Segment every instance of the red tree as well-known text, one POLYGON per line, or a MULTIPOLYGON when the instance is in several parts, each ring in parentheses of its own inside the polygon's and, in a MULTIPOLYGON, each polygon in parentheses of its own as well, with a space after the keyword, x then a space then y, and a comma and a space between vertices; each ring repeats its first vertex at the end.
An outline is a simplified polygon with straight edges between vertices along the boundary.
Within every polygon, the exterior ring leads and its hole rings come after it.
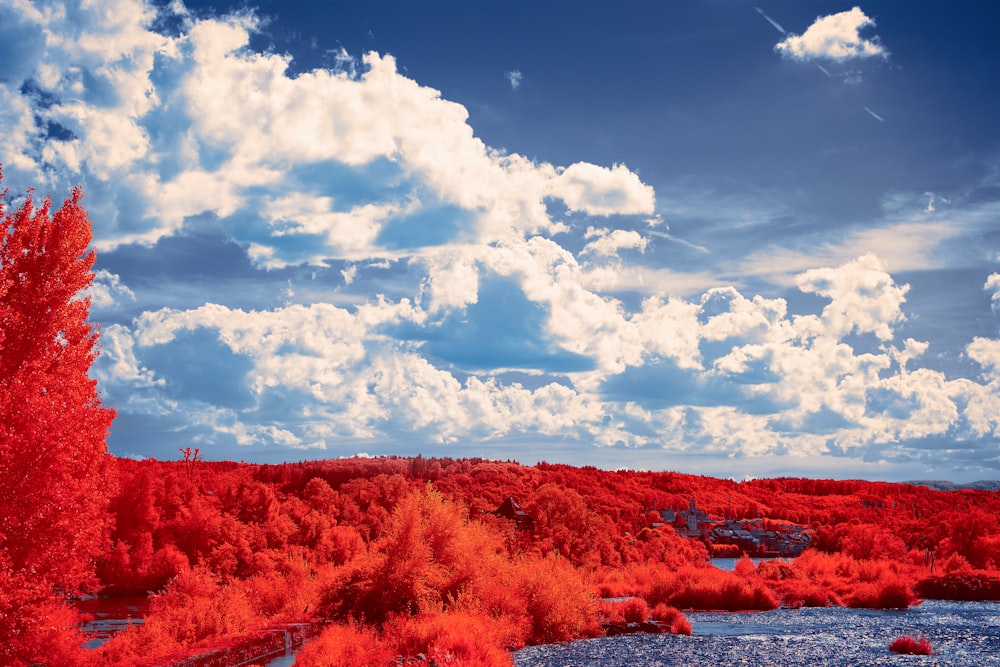
POLYGON ((59 610, 59 598, 81 592, 93 579, 93 561, 105 545, 111 484, 106 439, 115 411, 104 407, 88 371, 97 354, 98 330, 88 322, 90 300, 80 293, 92 284, 95 253, 87 250, 91 240, 90 221, 80 203, 83 193, 78 187, 53 216, 48 197, 36 210, 30 190, 24 203, 11 214, 0 205, 0 591, 0 664, 29 663, 48 658, 63 645, 51 635, 69 616, 59 610), (55 623, 53 613, 63 619, 55 623))

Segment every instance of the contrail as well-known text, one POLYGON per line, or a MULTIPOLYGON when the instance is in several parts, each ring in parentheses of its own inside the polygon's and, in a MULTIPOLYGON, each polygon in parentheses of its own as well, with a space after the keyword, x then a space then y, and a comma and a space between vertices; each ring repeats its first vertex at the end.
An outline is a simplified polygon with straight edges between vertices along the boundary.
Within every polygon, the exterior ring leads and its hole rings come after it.
MULTIPOLYGON (((754 9, 778 31, 787 37, 788 33, 781 25, 769 16, 759 7, 755 6, 754 9)), ((880 122, 884 123, 885 119, 866 106, 863 106, 863 109, 874 118, 880 122)), ((816 63, 816 67, 821 71, 829 78, 834 78, 834 75, 828 70, 820 64, 816 63)))
POLYGON ((866 106, 862 107, 866 112, 879 121, 884 123, 886 120, 874 112, 869 108, 866 106))
POLYGON ((673 242, 683 245, 700 252, 707 253, 711 252, 708 248, 693 243, 668 233, 655 231, 649 231, 645 233, 650 236, 654 236, 666 239, 673 242))
POLYGON ((755 10, 776 29, 782 34, 787 36, 787 32, 781 25, 771 18, 762 10, 758 7, 754 7, 755 10))

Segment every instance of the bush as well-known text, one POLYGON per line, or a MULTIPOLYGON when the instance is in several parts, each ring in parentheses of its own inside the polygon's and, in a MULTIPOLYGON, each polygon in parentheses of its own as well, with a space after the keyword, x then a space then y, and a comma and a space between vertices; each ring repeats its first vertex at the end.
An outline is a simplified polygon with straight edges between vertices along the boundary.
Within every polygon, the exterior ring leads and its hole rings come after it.
POLYGON ((692 627, 690 623, 683 613, 677 609, 661 603, 655 606, 652 611, 652 618, 656 621, 661 624, 671 633, 675 634, 690 635, 692 632, 692 627))
POLYGON ((920 604, 918 599, 908 585, 900 581, 886 578, 873 582, 858 583, 854 592, 847 599, 847 606, 855 608, 882 609, 905 609, 914 604, 920 604))
POLYGON ((401 617, 390 623, 386 633, 394 641, 396 653, 405 659, 423 655, 434 665, 453 667, 511 667, 511 658, 502 645, 502 638, 488 617, 459 612, 419 614, 414 617, 401 617))
POLYGON ((910 636, 902 635, 889 644, 889 650, 895 653, 910 655, 932 655, 932 648, 926 638, 922 637, 918 640, 910 636))
POLYGON ((835 593, 825 586, 807 580, 797 579, 772 582, 772 586, 780 595, 785 606, 793 608, 814 607, 841 606, 843 602, 835 593))
POLYGON ((653 582, 646 596, 647 601, 654 605, 663 603, 682 609, 734 611, 759 611, 777 609, 781 603, 777 595, 757 578, 746 578, 714 568, 701 568, 687 567, 681 569, 675 574, 653 582))
POLYGON ((526 643, 537 644, 561 642, 599 634, 599 627, 596 620, 596 603, 590 596, 584 583, 576 569, 564 559, 550 557, 541 559, 529 558, 516 562, 509 584, 516 590, 524 605, 523 609, 530 621, 530 633, 526 643))
POLYGON ((925 598, 931 599, 967 601, 1000 601, 1000 577, 995 573, 983 571, 966 570, 952 572, 942 575, 932 575, 918 582, 916 588, 918 594, 925 598))
POLYGON ((635 597, 622 600, 599 600, 598 605, 599 614, 605 622, 618 625, 644 623, 650 618, 650 610, 644 599, 635 597))
POLYGON ((621 609, 623 618, 626 623, 642 623, 647 621, 650 615, 648 606, 646 602, 640 598, 631 598, 621 603, 621 609))
POLYGON ((307 643, 296 657, 295 664, 299 667, 341 667, 347 665, 354 667, 383 667, 393 663, 396 653, 387 646, 375 629, 353 624, 331 624, 318 636, 307 643))

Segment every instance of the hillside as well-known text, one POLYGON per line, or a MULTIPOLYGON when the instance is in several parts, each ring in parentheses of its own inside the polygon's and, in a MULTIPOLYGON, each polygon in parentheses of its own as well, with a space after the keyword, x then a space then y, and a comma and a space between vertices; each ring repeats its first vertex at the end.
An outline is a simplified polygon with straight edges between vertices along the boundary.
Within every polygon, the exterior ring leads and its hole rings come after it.
POLYGON ((357 665, 437 650, 466 651, 469 664, 509 664, 509 651, 528 644, 562 641, 625 627, 627 617, 651 621, 650 629, 683 632, 686 624, 678 609, 767 609, 782 605, 838 605, 904 608, 926 596, 1000 598, 1000 494, 976 489, 935 490, 925 485, 805 479, 763 479, 741 482, 669 472, 611 471, 541 463, 536 466, 476 459, 374 458, 267 465, 201 461, 189 454, 183 462, 116 460, 120 491, 112 504, 115 526, 109 551, 97 566, 104 594, 141 594, 157 590, 146 624, 120 635, 90 657, 97 664, 159 664, 157 656, 178 655, 281 622, 322 621, 334 624, 302 654, 307 666, 312 654, 329 655, 347 642, 368 646, 364 654, 342 659, 357 665), (777 532, 792 523, 810 534, 812 546, 795 561, 754 564, 746 559, 730 574, 708 565, 709 545, 700 539, 685 539, 657 512, 688 509, 692 501, 710 517, 749 521, 777 532), (527 520, 518 522, 495 513, 509 498, 522 508, 527 520), (628 610, 597 598, 635 597, 628 610), (475 646, 462 643, 470 634, 482 638, 475 646))

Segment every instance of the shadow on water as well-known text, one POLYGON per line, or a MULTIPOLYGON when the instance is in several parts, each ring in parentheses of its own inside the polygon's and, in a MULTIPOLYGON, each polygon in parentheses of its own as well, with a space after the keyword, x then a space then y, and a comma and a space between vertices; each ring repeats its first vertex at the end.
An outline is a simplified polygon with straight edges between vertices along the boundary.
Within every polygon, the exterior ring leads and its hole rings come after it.
POLYGON ((75 606, 88 620, 81 624, 81 631, 88 639, 84 646, 91 649, 100 647, 114 635, 132 625, 142 625, 150 605, 148 597, 131 597, 115 598, 87 597, 76 601, 75 606))

